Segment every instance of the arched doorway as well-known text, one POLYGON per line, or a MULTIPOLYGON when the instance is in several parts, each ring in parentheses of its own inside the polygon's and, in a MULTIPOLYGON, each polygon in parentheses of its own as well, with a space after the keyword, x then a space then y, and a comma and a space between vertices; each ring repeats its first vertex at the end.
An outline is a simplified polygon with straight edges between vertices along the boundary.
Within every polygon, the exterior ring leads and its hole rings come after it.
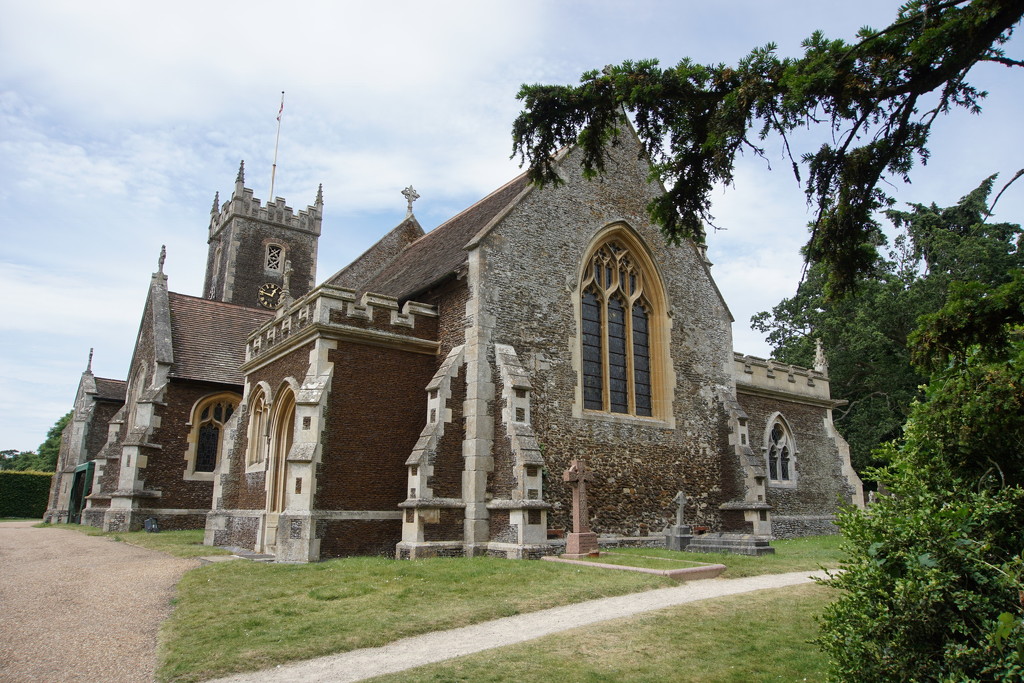
POLYGON ((287 457, 293 443, 295 415, 295 394, 288 385, 280 390, 273 415, 266 487, 266 501, 262 552, 270 552, 277 543, 278 520, 286 505, 287 457))

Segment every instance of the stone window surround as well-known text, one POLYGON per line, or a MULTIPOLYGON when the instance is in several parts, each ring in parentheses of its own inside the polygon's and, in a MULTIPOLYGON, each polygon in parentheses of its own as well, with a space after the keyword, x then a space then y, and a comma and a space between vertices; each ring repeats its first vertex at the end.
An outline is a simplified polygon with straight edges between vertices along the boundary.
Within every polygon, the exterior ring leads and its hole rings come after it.
POLYGON ((202 397, 194 403, 189 414, 190 418, 186 425, 189 429, 186 451, 184 457, 186 464, 183 479, 191 481, 213 481, 216 473, 220 465, 220 461, 224 451, 224 441, 227 430, 222 423, 220 431, 217 458, 213 471, 207 472, 196 472, 195 467, 201 422, 201 416, 203 409, 218 402, 227 400, 233 403, 236 414, 242 397, 234 392, 220 392, 202 397))
POLYGON ((269 273, 275 273, 279 274, 284 272, 284 265, 288 255, 288 251, 285 245, 276 241, 269 241, 265 243, 264 264, 264 272, 269 273), (275 261, 276 265, 272 265, 271 256, 271 248, 279 250, 275 261))
POLYGON ((572 296, 576 326, 575 337, 571 340, 573 364, 577 379, 573 409, 574 417, 590 420, 673 428, 675 422, 672 409, 674 377, 670 355, 670 337, 671 321, 661 273, 643 240, 630 225, 621 220, 606 226, 595 233, 579 264, 572 296), (616 240, 633 256, 636 267, 644 275, 644 295, 650 309, 648 317, 652 415, 644 416, 631 413, 615 413, 584 408, 582 360, 582 285, 586 280, 593 256, 603 245, 616 240))
POLYGON ((271 417, 274 407, 274 396, 269 384, 261 381, 252 390, 251 396, 246 399, 248 410, 247 445, 245 459, 245 473, 265 471, 267 458, 270 448, 271 430, 271 417))
POLYGON ((295 430, 297 390, 293 379, 289 377, 281 386, 276 394, 273 407, 270 411, 270 429, 271 439, 267 453, 267 473, 266 480, 267 502, 267 513, 280 513, 286 508, 288 485, 288 455, 294 442, 295 430))
POLYGON ((768 475, 765 480, 767 486, 775 488, 796 488, 798 476, 797 471, 797 465, 799 453, 793 431, 787 420, 779 410, 770 416, 765 427, 761 449, 765 464, 765 471, 768 475), (770 475, 769 450, 771 442, 771 435, 776 425, 780 425, 784 431, 790 453, 789 458, 789 479, 771 479, 770 475))

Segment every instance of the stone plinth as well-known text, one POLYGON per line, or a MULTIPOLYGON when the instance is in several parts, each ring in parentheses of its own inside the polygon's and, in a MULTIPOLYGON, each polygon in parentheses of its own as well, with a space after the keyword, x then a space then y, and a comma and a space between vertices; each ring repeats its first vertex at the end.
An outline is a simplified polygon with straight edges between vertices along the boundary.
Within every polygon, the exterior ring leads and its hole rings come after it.
POLYGON ((682 551, 689 545, 693 538, 692 529, 691 525, 677 525, 666 529, 665 533, 667 550, 682 551))
POLYGON ((598 553, 599 551, 597 534, 593 532, 587 532, 575 533, 568 534, 564 556, 568 557, 579 556, 586 556, 593 553, 598 553))

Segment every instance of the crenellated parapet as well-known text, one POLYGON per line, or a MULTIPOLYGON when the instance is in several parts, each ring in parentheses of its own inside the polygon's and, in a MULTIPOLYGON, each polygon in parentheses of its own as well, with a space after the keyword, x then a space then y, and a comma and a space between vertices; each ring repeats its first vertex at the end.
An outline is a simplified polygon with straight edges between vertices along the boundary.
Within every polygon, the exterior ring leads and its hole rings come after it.
POLYGON ((737 386, 737 391, 770 395, 784 395, 791 400, 798 400, 830 407, 838 403, 831 400, 829 378, 824 372, 749 355, 734 353, 733 375, 737 386))
POLYGON ((436 353, 436 327, 437 311, 435 306, 409 301, 401 305, 396 298, 372 293, 359 294, 354 290, 324 284, 296 301, 282 303, 275 317, 250 335, 246 347, 246 365, 264 357, 287 341, 306 338, 318 332, 379 345, 419 346, 424 353, 436 353))
POLYGON ((259 199, 254 197, 254 190, 236 184, 236 188, 229 200, 211 213, 209 232, 211 238, 219 232, 222 227, 236 217, 246 217, 319 236, 321 232, 322 214, 322 204, 309 205, 306 209, 295 212, 292 207, 287 206, 285 198, 278 197, 263 205, 259 199))

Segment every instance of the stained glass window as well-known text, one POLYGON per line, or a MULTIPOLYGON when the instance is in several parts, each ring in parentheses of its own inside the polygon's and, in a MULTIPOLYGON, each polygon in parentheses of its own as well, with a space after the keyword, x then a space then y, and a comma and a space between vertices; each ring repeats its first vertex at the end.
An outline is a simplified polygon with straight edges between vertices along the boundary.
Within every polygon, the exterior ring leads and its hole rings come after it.
POLYGON ((627 248, 617 241, 610 241, 595 251, 585 272, 581 295, 583 401, 584 409, 652 417, 652 397, 650 327, 651 305, 644 291, 644 278, 627 248))

